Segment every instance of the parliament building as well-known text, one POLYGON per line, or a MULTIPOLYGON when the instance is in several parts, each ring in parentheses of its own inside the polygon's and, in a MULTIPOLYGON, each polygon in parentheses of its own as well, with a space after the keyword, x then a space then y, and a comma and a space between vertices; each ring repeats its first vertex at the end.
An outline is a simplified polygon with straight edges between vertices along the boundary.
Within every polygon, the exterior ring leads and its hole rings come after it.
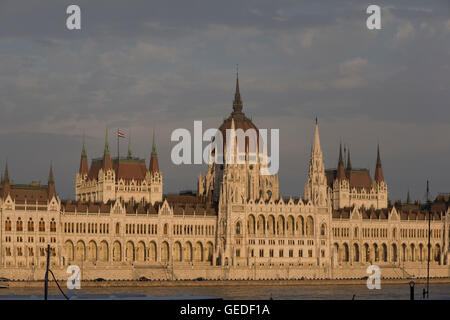
MULTIPOLYGON (((75 200, 63 200, 58 197, 51 166, 47 186, 36 182, 26 185, 12 182, 6 163, 0 186, 0 276, 10 279, 35 280, 43 279, 46 262, 46 247, 50 244, 50 267, 58 279, 67 279, 66 269, 71 265, 80 266, 82 279, 138 280, 227 279, 324 279, 365 277, 368 265, 378 265, 384 278, 426 277, 429 256, 431 277, 449 277, 450 229, 450 195, 442 194, 432 201, 422 204, 409 201, 392 203, 389 199, 388 186, 384 178, 379 147, 377 153, 373 178, 369 169, 353 169, 349 152, 344 156, 340 147, 336 169, 325 169, 318 126, 316 121, 304 195, 298 198, 280 196, 278 175, 261 175, 261 161, 251 162, 248 152, 244 154, 244 164, 236 161, 211 162, 204 175, 199 175, 197 192, 169 195, 163 193, 163 175, 159 168, 156 146, 154 138, 148 167, 145 159, 135 158, 129 146, 127 157, 111 157, 107 131, 103 156, 92 159, 89 165, 86 147, 83 139, 80 166, 75 179, 75 200)), ((232 112, 219 127, 227 146, 226 130, 259 130, 244 112, 237 78, 232 112)), ((229 153, 226 158, 239 156, 229 153)))

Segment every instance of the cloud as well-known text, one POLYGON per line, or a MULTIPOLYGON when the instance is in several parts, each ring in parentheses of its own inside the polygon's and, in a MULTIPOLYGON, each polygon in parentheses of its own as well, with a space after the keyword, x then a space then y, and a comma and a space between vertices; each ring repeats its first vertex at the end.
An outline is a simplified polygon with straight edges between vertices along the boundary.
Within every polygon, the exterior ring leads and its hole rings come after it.
POLYGON ((353 59, 342 62, 339 67, 341 75, 342 74, 350 74, 360 72, 363 67, 367 66, 368 62, 367 60, 360 57, 358 57, 353 59))
POLYGON ((356 2, 314 1, 294 2, 290 0, 231 1, 134 1, 132 5, 121 1, 80 1, 85 23, 81 33, 69 33, 64 26, 64 3, 49 0, 39 5, 17 2, 2 2, 0 13, 0 135, 2 154, 17 162, 15 180, 25 182, 39 173, 46 179, 51 158, 58 170, 57 187, 65 197, 73 197, 73 174, 78 166, 81 136, 84 131, 88 138, 88 157, 101 155, 105 128, 125 127, 132 129, 135 152, 148 158, 151 130, 156 127, 160 145, 160 163, 165 172, 165 191, 195 187, 195 178, 200 168, 174 167, 169 162, 171 130, 180 127, 191 128, 194 120, 204 119, 206 126, 218 126, 231 111, 235 77, 235 65, 239 64, 241 91, 245 111, 258 126, 280 128, 283 145, 280 181, 283 194, 301 194, 307 169, 311 126, 315 115, 319 117, 327 150, 327 166, 335 166, 337 136, 343 136, 353 144, 355 157, 359 154, 362 166, 373 167, 373 147, 377 136, 381 136, 391 196, 404 196, 403 183, 419 185, 420 177, 414 177, 402 167, 404 153, 408 154, 408 168, 424 175, 428 172, 443 190, 450 177, 444 160, 435 160, 428 168, 425 153, 442 154, 442 159, 449 157, 443 137, 448 130, 450 92, 449 85, 450 19, 438 2, 397 1, 395 7, 382 6, 382 31, 368 31, 365 25, 365 5, 356 2), (39 158, 22 173, 20 168, 28 166, 22 159, 39 158))
POLYGON ((395 35, 394 36, 394 40, 399 41, 404 41, 412 38, 414 34, 414 28, 410 21, 399 26, 395 35))
POLYGON ((333 84, 334 87, 340 89, 355 89, 360 87, 366 84, 366 81, 360 76, 355 76, 357 75, 353 76, 349 76, 340 78, 334 81, 333 84))

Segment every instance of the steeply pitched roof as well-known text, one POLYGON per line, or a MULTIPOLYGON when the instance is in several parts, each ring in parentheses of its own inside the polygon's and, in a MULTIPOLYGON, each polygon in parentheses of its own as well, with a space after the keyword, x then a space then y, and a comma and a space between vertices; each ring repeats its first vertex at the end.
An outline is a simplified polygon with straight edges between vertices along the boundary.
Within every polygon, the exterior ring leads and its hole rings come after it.
MULTIPOLYGON (((41 185, 36 183, 32 183, 28 185, 24 184, 10 184, 10 195, 12 199, 16 202, 20 203, 30 202, 34 202, 38 201, 38 203, 46 204, 49 199, 48 189, 48 185, 41 185)), ((4 186, 0 185, 1 194, 3 191, 3 187, 4 186)))
MULTIPOLYGON (((145 179, 147 171, 145 160, 136 158, 132 159, 121 159, 118 162, 116 157, 113 161, 113 168, 116 174, 116 178, 120 179, 129 180, 133 179, 137 181, 141 181, 145 179)), ((92 159, 91 166, 89 171, 88 178, 93 180, 97 179, 98 173, 103 166, 103 159, 92 159)))
MULTIPOLYGON (((368 169, 353 169, 345 171, 346 177, 349 181, 350 188, 354 188, 358 189, 364 188, 370 190, 372 187, 372 180, 368 169)), ((328 186, 332 187, 333 183, 337 176, 337 169, 327 169, 325 172, 328 186)))

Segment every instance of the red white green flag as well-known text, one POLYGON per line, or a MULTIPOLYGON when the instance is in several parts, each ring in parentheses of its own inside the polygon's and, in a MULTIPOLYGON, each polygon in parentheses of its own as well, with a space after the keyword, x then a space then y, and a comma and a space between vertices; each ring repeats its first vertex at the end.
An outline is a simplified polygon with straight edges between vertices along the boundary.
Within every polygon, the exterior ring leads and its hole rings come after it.
POLYGON ((118 137, 125 138, 125 133, 119 129, 118 129, 117 133, 118 137))

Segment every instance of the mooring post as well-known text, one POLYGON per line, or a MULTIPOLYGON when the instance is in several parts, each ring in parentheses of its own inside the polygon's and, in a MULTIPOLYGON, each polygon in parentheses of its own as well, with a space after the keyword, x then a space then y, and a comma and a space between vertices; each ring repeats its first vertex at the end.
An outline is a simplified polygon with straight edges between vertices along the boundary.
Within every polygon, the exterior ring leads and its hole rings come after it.
POLYGON ((50 257, 50 245, 48 245, 47 248, 47 261, 45 277, 44 284, 44 299, 47 300, 48 298, 48 275, 49 271, 50 257))

